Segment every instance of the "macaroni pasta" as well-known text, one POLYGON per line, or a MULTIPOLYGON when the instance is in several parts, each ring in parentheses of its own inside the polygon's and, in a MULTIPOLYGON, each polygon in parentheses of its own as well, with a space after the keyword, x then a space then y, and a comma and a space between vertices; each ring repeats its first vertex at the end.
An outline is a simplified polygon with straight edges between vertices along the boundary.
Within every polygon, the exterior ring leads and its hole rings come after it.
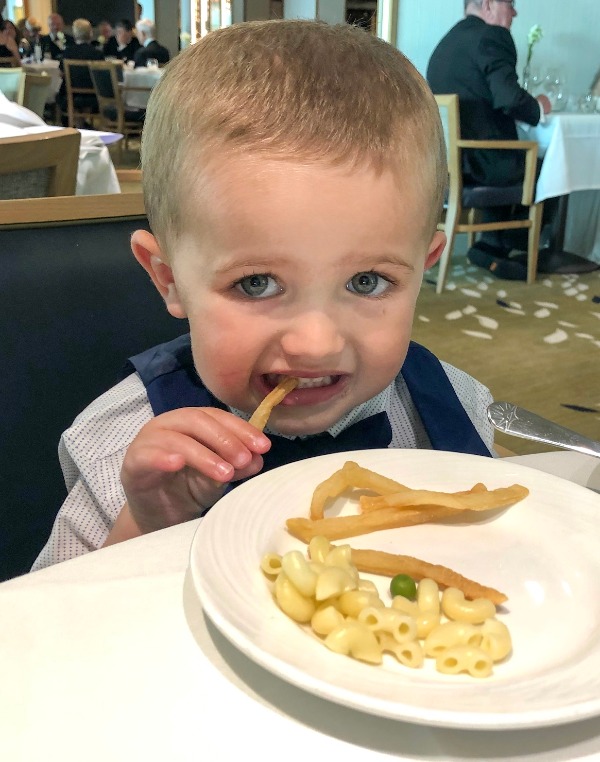
POLYGON ((274 579, 273 594, 277 604, 285 614, 300 624, 308 625, 330 650, 371 664, 382 664, 384 653, 392 655, 402 664, 411 668, 421 668, 426 657, 434 659, 437 671, 447 674, 465 673, 477 678, 490 676, 494 663, 505 659, 513 648, 507 626, 496 618, 496 605, 487 599, 466 600, 464 594, 456 588, 446 588, 441 594, 436 582, 426 577, 418 583, 416 602, 396 595, 387 606, 371 581, 362 579, 351 561, 351 548, 347 545, 333 546, 325 537, 317 536, 310 540, 308 558, 298 551, 290 551, 281 556, 271 553, 265 554, 261 560, 261 569, 268 578, 274 579))

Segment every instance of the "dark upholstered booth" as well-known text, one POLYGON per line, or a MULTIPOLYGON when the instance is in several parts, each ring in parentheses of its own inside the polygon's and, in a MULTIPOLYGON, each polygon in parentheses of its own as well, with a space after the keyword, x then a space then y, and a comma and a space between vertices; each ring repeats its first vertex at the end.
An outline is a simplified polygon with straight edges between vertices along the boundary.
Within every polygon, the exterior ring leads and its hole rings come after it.
POLYGON ((127 357, 159 342, 168 340, 187 331, 187 323, 170 317, 149 278, 131 254, 128 240, 133 230, 147 226, 140 194, 121 194, 117 196, 79 197, 0 202, 0 320, 2 327, 2 385, 0 423, 0 580, 27 572, 50 533, 53 521, 66 493, 57 456, 57 446, 61 433, 87 404, 118 380, 127 357), (6 223, 22 219, 22 226, 16 227, 6 223))

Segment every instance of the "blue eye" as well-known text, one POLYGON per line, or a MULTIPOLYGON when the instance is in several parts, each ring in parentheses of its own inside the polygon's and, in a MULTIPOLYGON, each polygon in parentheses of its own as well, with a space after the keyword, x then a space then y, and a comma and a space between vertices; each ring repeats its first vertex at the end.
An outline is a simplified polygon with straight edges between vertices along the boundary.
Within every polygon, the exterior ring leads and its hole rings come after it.
POLYGON ((389 287, 391 282, 376 272, 370 271, 358 273, 353 276, 347 284, 346 288, 353 293, 364 296, 378 296, 384 293, 389 287))
POLYGON ((267 274, 254 274, 243 278, 235 284, 236 288, 241 291, 247 296, 254 298, 267 298, 281 292, 281 288, 273 277, 267 274))

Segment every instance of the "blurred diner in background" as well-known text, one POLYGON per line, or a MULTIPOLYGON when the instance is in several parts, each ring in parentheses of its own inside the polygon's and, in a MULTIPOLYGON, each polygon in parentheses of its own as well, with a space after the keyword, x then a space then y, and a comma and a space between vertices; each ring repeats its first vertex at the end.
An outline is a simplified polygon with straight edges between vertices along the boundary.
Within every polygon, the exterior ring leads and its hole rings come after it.
POLYGON ((117 49, 117 42, 113 25, 109 20, 102 19, 97 26, 97 33, 92 44, 93 44, 101 48, 105 56, 105 57, 114 56, 117 49))
POLYGON ((140 41, 135 35, 134 27, 128 19, 119 19, 115 26, 115 34, 114 39, 115 43, 108 51, 105 43, 103 51, 107 58, 114 57, 126 63, 134 60, 135 54, 140 47, 140 41))
POLYGON ((64 19, 59 13, 52 13, 48 18, 48 34, 40 36, 40 43, 42 48, 42 52, 44 59, 49 57, 55 60, 59 60, 64 54, 66 47, 73 44, 75 38, 70 34, 66 34, 65 31, 64 19))
POLYGON ((0 68, 10 68, 16 66, 20 66, 21 60, 17 40, 18 30, 12 21, 3 19, 0 23, 0 68))

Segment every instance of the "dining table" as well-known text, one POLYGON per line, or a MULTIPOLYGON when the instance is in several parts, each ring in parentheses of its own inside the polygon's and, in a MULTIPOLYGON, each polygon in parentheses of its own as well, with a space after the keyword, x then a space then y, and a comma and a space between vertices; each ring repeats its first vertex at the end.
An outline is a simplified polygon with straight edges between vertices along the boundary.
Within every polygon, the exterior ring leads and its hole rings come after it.
MULTIPOLYGON (((122 761, 147 760, 237 762, 245 756, 293 761, 342 759, 346 762, 459 760, 466 761, 557 762, 600 759, 600 717, 594 716, 574 722, 510 730, 445 727, 374 715, 330 700, 291 683, 249 658, 223 635, 203 609, 190 570, 190 549, 203 517, 54 565, 0 584, 0 759, 33 762, 41 759, 122 761)), ((600 491, 600 459, 570 451, 554 451, 500 459, 505 463, 532 469, 542 478, 558 477, 593 491, 600 491)), ((556 564, 561 563, 557 547, 556 564)))
POLYGON ((123 84, 124 102, 126 107, 136 109, 146 109, 151 91, 160 79, 162 72, 161 68, 143 67, 138 67, 133 69, 126 67, 123 70, 123 84))
POLYGON ((43 74, 49 76, 51 80, 46 99, 46 104, 54 104, 62 83, 63 77, 59 60, 45 59, 40 62, 31 61, 22 63, 22 67, 24 71, 36 74, 43 74))
POLYGON ((553 197, 560 197, 556 237, 556 247, 600 263, 600 113, 554 112, 547 115, 543 123, 533 126, 522 123, 517 124, 521 138, 538 141, 539 153, 543 160, 536 188, 536 201, 540 202, 553 197))
MULTIPOLYGON (((93 195, 117 193, 121 190, 116 171, 109 149, 110 145, 123 138, 122 134, 102 131, 80 129, 81 138, 76 187, 76 195, 93 195)), ((47 125, 39 115, 8 99, 0 92, 0 138, 6 138, 29 134, 49 132, 63 128, 53 125, 47 125)))

